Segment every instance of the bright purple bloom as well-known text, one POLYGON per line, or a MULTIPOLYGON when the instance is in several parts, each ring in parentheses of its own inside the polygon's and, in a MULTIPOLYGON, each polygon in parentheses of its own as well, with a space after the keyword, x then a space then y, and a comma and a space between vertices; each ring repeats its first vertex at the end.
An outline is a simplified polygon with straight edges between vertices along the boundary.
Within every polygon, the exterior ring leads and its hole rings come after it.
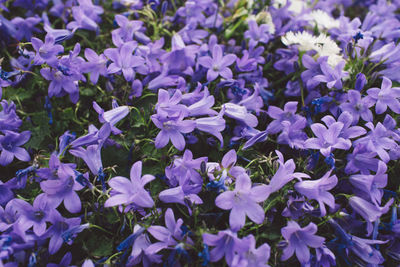
POLYGON ((214 45, 212 52, 212 57, 208 56, 200 57, 198 60, 199 64, 203 66, 208 69, 207 76, 207 81, 212 81, 216 79, 219 75, 226 79, 232 79, 232 71, 227 67, 234 63, 236 59, 236 55, 232 54, 228 54, 224 56, 222 48, 218 45, 214 45))
POLYGON ((351 142, 349 139, 345 139, 341 137, 339 137, 344 126, 343 122, 335 122, 327 127, 320 123, 315 123, 311 125, 311 129, 316 136, 316 138, 311 138, 305 141, 305 148, 319 149, 322 155, 326 156, 327 158, 334 149, 340 149, 347 150, 351 148, 351 142))
POLYGON ((94 84, 96 84, 100 75, 105 76, 107 75, 107 59, 104 54, 97 55, 97 53, 93 50, 89 48, 86 48, 84 53, 87 60, 82 67, 82 71, 86 73, 87 72, 91 73, 90 74, 90 81, 94 84))
POLYGON ((327 191, 333 189, 336 185, 338 181, 336 175, 330 175, 332 170, 330 170, 321 178, 317 180, 313 180, 303 181, 296 183, 294 187, 298 192, 310 199, 316 200, 318 203, 320 208, 321 216, 322 217, 326 215, 326 211, 325 204, 329 206, 330 208, 335 209, 335 201, 334 196, 327 191))
POLYGON ((345 61, 341 61, 336 65, 334 69, 326 62, 322 62, 320 66, 321 66, 322 75, 318 75, 314 77, 314 80, 327 83, 327 87, 330 88, 334 87, 337 89, 342 89, 342 78, 349 76, 347 71, 343 71, 343 69, 345 65, 345 61))
POLYGON ((48 204, 45 194, 41 194, 36 197, 32 205, 25 201, 21 199, 14 199, 13 203, 18 207, 18 211, 20 214, 19 218, 17 222, 19 226, 24 232, 32 227, 33 227, 33 232, 38 236, 42 236, 45 232, 47 227, 46 222, 50 222, 51 213, 54 211, 54 207, 48 204))
POLYGON ((225 230, 223 231, 219 231, 216 235, 205 233, 202 235, 204 244, 206 244, 209 246, 215 246, 210 252, 210 262, 218 262, 224 255, 228 265, 231 265, 236 253, 241 252, 241 253, 245 252, 247 248, 247 244, 242 240, 238 238, 236 233, 229 230, 225 230))
POLYGON ((180 217, 177 221, 172 210, 169 207, 165 213, 165 227, 157 225, 150 226, 147 230, 151 235, 160 241, 150 245, 145 251, 145 253, 154 254, 163 249, 174 249, 178 245, 185 245, 185 243, 190 245, 194 245, 193 241, 188 235, 183 232, 181 226, 183 225, 183 221, 180 217))
POLYGON ((377 114, 381 114, 386 111, 388 106, 394 113, 400 114, 400 103, 398 99, 400 96, 400 87, 392 87, 392 81, 386 77, 382 77, 382 83, 381 88, 372 88, 367 90, 368 96, 371 99, 376 102, 375 106, 375 110, 377 114))
POLYGON ((136 265, 140 263, 145 267, 149 267, 153 263, 160 263, 161 261, 161 255, 153 254, 149 254, 146 250, 151 244, 151 243, 147 234, 145 233, 138 234, 142 228, 138 225, 134 225, 134 234, 136 234, 137 235, 132 247, 132 251, 127 263, 128 266, 136 265))
POLYGON ((31 135, 30 131, 26 131, 19 133, 7 130, 3 130, 4 135, 0 136, 0 148, 1 152, 0 157, 0 165, 5 166, 9 164, 13 161, 14 157, 22 161, 30 161, 30 156, 26 149, 19 147, 29 141, 31 135))
POLYGON ((154 124, 161 130, 158 134, 155 140, 155 144, 156 148, 161 148, 166 146, 170 140, 175 147, 179 150, 183 150, 185 146, 185 141, 184 137, 182 133, 189 133, 193 131, 196 125, 195 121, 191 120, 183 120, 182 116, 174 120, 164 120, 155 114, 151 116, 151 118, 154 124))
POLYGON ((52 224, 43 236, 47 238, 50 237, 50 241, 48 246, 48 250, 51 255, 55 254, 61 247, 64 241, 63 237, 62 236, 64 232, 70 229, 79 225, 80 225, 81 221, 82 220, 78 217, 74 218, 65 218, 61 216, 58 212, 53 212, 50 218, 50 220, 52 224))
POLYGON ((134 51, 137 47, 137 42, 133 41, 123 44, 120 48, 109 48, 104 51, 104 55, 108 57, 112 62, 108 67, 108 73, 112 74, 121 71, 127 81, 131 81, 135 78, 135 74, 134 67, 139 67, 145 63, 142 57, 138 56, 134 56, 134 51))
POLYGON ((101 21, 100 16, 103 12, 103 8, 97 5, 93 5, 92 0, 78 0, 80 6, 72 6, 72 13, 74 20, 67 24, 67 29, 75 31, 77 29, 85 29, 98 32, 99 31, 99 27, 97 23, 101 21))
POLYGON ((388 175, 386 173, 387 169, 387 165, 383 162, 379 161, 378 165, 378 169, 375 175, 370 174, 368 175, 364 174, 360 174, 352 175, 349 179, 351 183, 355 188, 356 192, 361 192, 360 196, 366 199, 371 199, 372 202, 377 205, 380 205, 383 194, 383 188, 385 188, 387 184, 388 175))
POLYGON ((301 181, 301 178, 308 178, 310 177, 306 174, 297 172, 294 172, 296 167, 294 162, 293 159, 291 159, 285 162, 282 153, 277 150, 275 151, 278 156, 278 162, 280 166, 279 167, 277 171, 271 179, 269 184, 267 185, 268 189, 267 194, 267 198, 271 194, 279 190, 289 182, 293 180, 293 179, 297 179, 301 181))
POLYGON ((391 150, 396 148, 397 146, 396 142, 391 138, 391 131, 385 128, 385 127, 382 123, 378 122, 376 126, 373 125, 372 122, 368 122, 365 126, 370 129, 366 136, 358 139, 354 141, 354 145, 361 144, 365 144, 369 151, 376 152, 379 156, 386 164, 390 159, 388 152, 385 150, 391 150))
POLYGON ((74 149, 70 149, 69 152, 70 153, 75 156, 83 159, 89 168, 91 172, 95 175, 99 175, 100 172, 102 172, 103 164, 102 166, 101 153, 101 145, 89 145, 86 150, 82 147, 78 147, 74 149))
POLYGON ((263 222, 265 216, 263 208, 256 203, 262 202, 269 196, 266 194, 267 186, 265 185, 261 185, 253 187, 249 176, 244 174, 236 177, 235 188, 233 191, 227 191, 220 194, 215 200, 215 204, 220 208, 226 210, 231 210, 229 218, 230 227, 233 231, 237 231, 245 225, 246 216, 255 223, 260 224, 263 222))
POLYGON ((45 43, 39 39, 34 37, 31 39, 32 45, 36 52, 36 55, 34 59, 34 64, 36 65, 40 65, 44 63, 47 63, 52 66, 56 66, 57 60, 56 56, 64 51, 64 47, 62 45, 56 44, 55 45, 55 40, 53 36, 49 34, 47 34, 45 38, 45 43))
POLYGON ((110 193, 111 197, 105 202, 104 206, 109 207, 121 205, 126 205, 133 204, 138 207, 149 208, 153 206, 154 202, 149 193, 143 188, 146 184, 155 179, 154 175, 149 175, 149 174, 142 176, 142 162, 138 161, 132 165, 130 173, 130 180, 124 177, 118 176, 111 179, 108 183, 112 189, 110 193))
POLYGON ((297 258, 302 265, 307 264, 310 260, 310 256, 309 247, 316 248, 322 247, 324 242, 325 238, 315 235, 317 231, 317 226, 313 223, 308 224, 305 228, 301 228, 296 221, 289 221, 286 227, 283 227, 281 230, 282 236, 286 239, 287 245, 283 251, 282 260, 284 261, 288 260, 295 252, 297 258))
POLYGON ((373 115, 370 109, 368 109, 374 105, 373 101, 371 101, 371 99, 367 97, 361 98, 361 95, 359 91, 355 90, 349 90, 347 94, 347 102, 341 104, 340 106, 341 110, 345 112, 346 111, 350 113, 352 115, 353 119, 353 123, 357 123, 358 122, 360 117, 365 121, 369 122, 373 120, 373 115))
MULTIPOLYGON (((359 126, 352 126, 353 122, 353 117, 351 113, 347 112, 344 112, 339 115, 337 122, 339 122, 343 123, 343 127, 339 135, 339 137, 341 137, 345 139, 350 139, 358 137, 367 133, 367 132, 363 127, 359 126)), ((324 116, 321 120, 329 127, 336 122, 335 118, 333 116, 327 115, 328 116, 324 116)))
POLYGON ((14 131, 18 129, 21 125, 22 124, 22 120, 20 119, 16 113, 16 107, 13 101, 1 100, 2 111, 0 111, 0 130, 9 130, 14 131))
POLYGON ((41 18, 37 17, 28 17, 25 19, 20 17, 16 17, 11 20, 11 22, 15 25, 16 29, 16 38, 21 41, 25 38, 25 40, 30 41, 32 36, 32 33, 37 33, 41 31, 34 26, 41 22, 41 18))
POLYGON ((278 133, 283 130, 285 126, 282 122, 287 121, 291 124, 295 123, 298 120, 303 118, 303 117, 297 114, 296 114, 298 103, 297 101, 292 101, 285 103, 284 109, 279 108, 274 106, 269 106, 267 114, 272 118, 274 119, 272 122, 268 124, 266 131, 270 134, 274 134, 278 133))
POLYGON ((258 123, 258 120, 256 116, 247 111, 247 109, 245 106, 241 106, 233 103, 224 103, 222 107, 223 110, 225 115, 229 117, 237 120, 251 127, 256 127, 258 123))
POLYGON ((201 131, 209 133, 214 136, 219 140, 221 144, 221 148, 222 148, 224 143, 223 141, 223 137, 221 133, 225 128, 225 119, 223 119, 223 111, 222 111, 216 116, 200 118, 195 120, 196 125, 196 129, 200 130, 201 131))
POLYGON ((255 20, 249 20, 248 23, 249 30, 245 31, 244 36, 246 39, 250 39, 249 44, 250 47, 254 47, 260 42, 265 44, 269 41, 270 37, 269 32, 269 27, 267 24, 263 24, 259 26, 255 20))
POLYGON ((149 37, 148 37, 141 31, 143 28, 143 21, 135 20, 130 21, 128 18, 122 15, 117 14, 116 16, 115 14, 115 20, 118 25, 120 28, 113 30, 113 34, 116 34, 120 36, 123 42, 128 42, 133 40, 134 38, 143 43, 147 43, 151 41, 149 37))
MULTIPOLYGON (((60 176, 59 179, 42 181, 40 184, 41 188, 44 192, 49 204, 50 204, 54 207, 58 207, 63 201, 65 207, 68 211, 72 213, 78 213, 81 209, 81 201, 78 195, 75 191, 80 191, 83 187, 82 185, 75 181, 75 174, 72 169, 66 168, 65 175, 60 176)), ((61 165, 62 167, 66 165, 61 165)))
POLYGON ((105 112, 94 100, 93 103, 93 107, 99 115, 99 121, 102 123, 107 123, 111 126, 111 130, 115 135, 118 134, 122 133, 122 131, 115 127, 116 122, 117 123, 124 118, 129 114, 129 107, 127 106, 118 106, 117 102, 113 99, 112 106, 113 108, 110 110, 105 112))
POLYGON ((51 81, 48 90, 48 96, 51 97, 55 96, 58 97, 62 97, 68 93, 70 97, 71 102, 76 103, 79 98, 79 94, 78 81, 80 77, 76 77, 76 75, 66 75, 63 73, 63 69, 49 68, 44 68, 40 70, 41 74, 46 80, 51 81))
POLYGON ((393 198, 386 203, 383 207, 381 207, 368 201, 356 196, 352 196, 354 197, 349 198, 349 205, 352 207, 354 211, 364 218, 364 219, 367 223, 367 236, 368 236, 372 233, 373 227, 372 223, 378 220, 384 214, 388 212, 390 205, 394 202, 393 198))
POLYGON ((248 246, 248 251, 242 251, 233 258, 232 266, 237 266, 237 267, 241 266, 268 267, 270 266, 267 264, 270 257, 270 247, 266 242, 257 248, 256 247, 256 241, 254 236, 250 234, 242 239, 242 242, 248 246))

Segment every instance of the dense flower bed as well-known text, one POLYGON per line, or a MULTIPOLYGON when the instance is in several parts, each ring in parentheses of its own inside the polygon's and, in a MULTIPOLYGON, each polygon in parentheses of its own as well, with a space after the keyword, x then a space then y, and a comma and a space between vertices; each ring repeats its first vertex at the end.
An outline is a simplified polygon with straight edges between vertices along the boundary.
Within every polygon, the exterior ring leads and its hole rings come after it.
POLYGON ((400 132, 398 125, 400 108, 400 0, 370 0, 229 0, 0 0, 0 88, 1 92, 0 131, 0 266, 288 266, 397 266, 400 262, 400 221, 397 216, 400 188, 400 132))

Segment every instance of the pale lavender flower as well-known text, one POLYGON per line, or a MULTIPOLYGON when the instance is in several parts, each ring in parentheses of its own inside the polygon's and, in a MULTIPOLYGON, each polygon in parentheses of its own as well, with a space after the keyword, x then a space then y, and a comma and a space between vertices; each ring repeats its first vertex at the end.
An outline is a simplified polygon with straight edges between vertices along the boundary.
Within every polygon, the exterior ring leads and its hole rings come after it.
POLYGON ((330 175, 333 170, 330 170, 321 178, 317 180, 302 181, 295 184, 294 188, 300 193, 305 196, 309 199, 312 199, 317 201, 319 205, 321 214, 320 216, 322 217, 326 215, 326 211, 325 204, 329 206, 330 208, 335 209, 335 201, 334 196, 327 191, 333 189, 336 185, 338 181, 336 175, 330 175))
POLYGON ((258 120, 256 116, 247 111, 247 109, 245 106, 241 106, 233 103, 224 103, 222 107, 223 110, 225 115, 229 117, 237 120, 251 127, 256 127, 258 123, 258 120))
POLYGON ((265 216, 263 208, 257 203, 262 202, 268 197, 267 192, 267 185, 260 185, 253 187, 249 176, 245 174, 236 177, 235 188, 233 191, 227 191, 220 194, 215 200, 215 204, 220 208, 226 210, 231 210, 229 218, 230 227, 234 232, 239 230, 245 225, 246 216, 255 223, 260 224, 263 222, 265 216))
POLYGON ((343 122, 335 122, 327 127, 320 123, 315 123, 311 125, 311 129, 316 136, 316 138, 311 138, 305 141, 305 148, 319 149, 322 155, 326 156, 327 158, 334 149, 340 149, 347 150, 351 148, 351 142, 349 139, 345 139, 341 137, 339 137, 344 126, 343 122))
POLYGON ((208 69, 207 76, 207 81, 212 81, 216 79, 219 75, 226 79, 231 79, 233 74, 231 70, 227 67, 235 62, 236 58, 235 54, 229 54, 224 56, 222 48, 218 45, 214 45, 212 52, 212 57, 208 56, 200 57, 198 60, 199 64, 207 68, 208 69))
POLYGON ((13 161, 14 157, 22 161, 29 161, 30 157, 29 153, 25 149, 21 147, 19 147, 29 141, 31 135, 30 131, 26 131, 19 133, 7 130, 2 130, 5 135, 0 136, 0 148, 1 152, 0 157, 0 165, 5 166, 9 164, 13 161))
POLYGON ((309 247, 316 248, 322 247, 324 242, 325 238, 315 235, 317 231, 317 226, 313 223, 309 223, 305 228, 301 228, 297 222, 293 221, 289 221, 286 227, 283 227, 281 230, 282 235, 285 239, 288 245, 284 248, 283 253, 281 260, 286 261, 295 253, 297 258, 302 265, 304 265, 308 263, 310 259, 310 254, 309 247))
POLYGON ((372 223, 378 220, 384 214, 388 212, 390 205, 394 202, 393 198, 388 201, 383 207, 381 207, 376 204, 372 204, 372 203, 357 196, 352 196, 354 197, 349 198, 349 204, 353 209, 353 210, 361 216, 367 223, 367 236, 371 235, 373 229, 373 225, 372 223))
POLYGON ((149 193, 143 188, 146 184, 155 179, 156 178, 152 175, 147 174, 142 177, 142 163, 143 162, 139 161, 132 165, 130 173, 130 180, 124 177, 120 176, 115 177, 111 179, 108 183, 112 189, 110 193, 111 197, 105 202, 104 206, 109 207, 121 205, 126 205, 133 204, 138 207, 149 208, 153 206, 154 202, 149 193))
POLYGON ((370 98, 375 102, 376 102, 375 106, 375 110, 377 114, 381 114, 386 111, 388 106, 393 112, 400 114, 400 103, 398 99, 400 96, 400 87, 392 87, 392 81, 386 77, 382 77, 382 83, 381 88, 372 88, 367 90, 368 96, 370 98))
POLYGON ((386 173, 387 169, 387 165, 383 162, 379 161, 378 165, 378 169, 375 175, 369 174, 370 175, 364 174, 358 174, 350 176, 349 180, 351 184, 355 187, 356 192, 361 192, 360 197, 361 196, 367 199, 371 199, 374 204, 379 205, 381 204, 381 200, 383 196, 383 188, 385 188, 387 184, 388 175, 386 173))
POLYGON ((255 47, 259 42, 264 43, 264 44, 268 42, 270 38, 269 31, 269 27, 267 24, 263 24, 259 26, 255 20, 249 20, 248 23, 249 30, 245 31, 244 36, 246 39, 250 39, 249 44, 250 47, 255 47))
POLYGON ((361 98, 361 95, 359 91, 355 90, 349 90, 347 94, 347 101, 341 104, 340 106, 340 110, 350 112, 353 118, 353 123, 357 123, 358 122, 360 117, 365 121, 369 122, 373 120, 373 115, 370 109, 368 109, 374 105, 374 103, 367 97, 361 98))

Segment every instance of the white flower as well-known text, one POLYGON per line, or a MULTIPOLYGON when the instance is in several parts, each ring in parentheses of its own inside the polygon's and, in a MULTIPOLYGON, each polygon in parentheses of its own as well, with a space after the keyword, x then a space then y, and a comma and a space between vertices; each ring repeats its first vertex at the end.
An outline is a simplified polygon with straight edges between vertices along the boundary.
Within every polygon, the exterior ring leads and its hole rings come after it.
POLYGON ((326 12, 319 9, 317 9, 306 15, 305 17, 310 23, 313 27, 317 26, 319 31, 326 29, 338 28, 340 24, 340 22, 332 17, 331 15, 326 12))
MULTIPOLYGON (((301 13, 301 12, 309 7, 309 0, 291 0, 289 3, 289 5, 288 10, 294 14, 297 15, 301 13)), ((273 2, 273 6, 278 9, 279 8, 281 8, 287 5, 289 1, 285 0, 274 0, 273 2)))
POLYGON ((295 33, 290 31, 284 36, 282 36, 281 41, 287 46, 294 45, 298 45, 298 49, 305 52, 308 51, 313 50, 317 52, 317 56, 328 56, 328 64, 334 67, 344 59, 340 55, 341 50, 338 46, 330 37, 323 33, 318 36, 314 36, 309 33, 304 31, 295 33))

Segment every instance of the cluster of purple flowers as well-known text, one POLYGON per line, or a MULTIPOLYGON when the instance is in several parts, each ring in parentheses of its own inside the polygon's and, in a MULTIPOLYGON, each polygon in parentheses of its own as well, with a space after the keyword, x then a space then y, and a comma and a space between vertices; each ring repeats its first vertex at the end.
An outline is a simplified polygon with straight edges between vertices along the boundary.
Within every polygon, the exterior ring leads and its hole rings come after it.
POLYGON ((116 0, 112 1, 74 0, 0 0, 0 96, 1 100, 0 127, 0 266, 187 266, 282 266, 293 264, 303 266, 397 266, 400 262, 400 221, 397 217, 399 196, 400 131, 398 125, 400 110, 400 19, 400 1, 372 0, 364 1, 350 0, 194 1, 116 0), (45 144, 37 140, 51 140, 54 144, 45 144), (43 100, 44 104, 38 109, 36 103, 43 100))

